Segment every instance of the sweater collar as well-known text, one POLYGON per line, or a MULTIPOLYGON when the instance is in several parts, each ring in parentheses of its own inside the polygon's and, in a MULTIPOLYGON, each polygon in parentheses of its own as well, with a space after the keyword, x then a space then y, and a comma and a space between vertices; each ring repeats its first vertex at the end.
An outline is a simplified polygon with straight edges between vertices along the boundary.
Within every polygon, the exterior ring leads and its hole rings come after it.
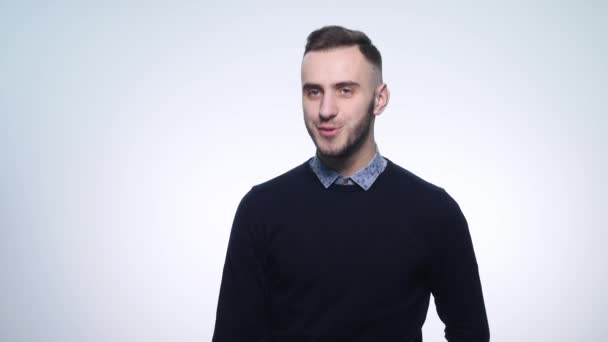
POLYGON ((376 152, 374 157, 368 164, 368 165, 358 171, 350 177, 343 176, 338 173, 324 164, 322 162, 316 155, 310 159, 308 163, 312 170, 325 188, 329 188, 333 183, 348 184, 350 180, 362 188, 367 191, 372 185, 378 177, 385 169, 387 165, 386 159, 382 157, 376 145, 376 152))

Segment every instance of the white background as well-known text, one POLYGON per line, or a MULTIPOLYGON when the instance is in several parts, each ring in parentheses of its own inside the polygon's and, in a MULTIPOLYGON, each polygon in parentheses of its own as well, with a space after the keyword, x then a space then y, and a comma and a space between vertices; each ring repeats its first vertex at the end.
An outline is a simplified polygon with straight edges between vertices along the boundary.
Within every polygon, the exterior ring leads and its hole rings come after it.
MULTIPOLYGON (((315 149, 303 125, 298 70, 307 33, 329 23, 366 31, 384 55, 384 77, 393 93, 389 107, 375 123, 379 150, 391 160, 447 190, 457 200, 469 222, 477 255, 493 341, 603 341, 608 333, 608 273, 606 197, 608 106, 608 13, 605 1, 403 2, 348 1, 268 2, 140 1, 90 2, 0 1, 0 341, 209 341, 212 334, 220 280, 231 222, 238 203, 251 186, 281 174, 311 157, 315 149)), ((425 341, 442 341, 443 327, 431 305, 424 331, 425 341)))

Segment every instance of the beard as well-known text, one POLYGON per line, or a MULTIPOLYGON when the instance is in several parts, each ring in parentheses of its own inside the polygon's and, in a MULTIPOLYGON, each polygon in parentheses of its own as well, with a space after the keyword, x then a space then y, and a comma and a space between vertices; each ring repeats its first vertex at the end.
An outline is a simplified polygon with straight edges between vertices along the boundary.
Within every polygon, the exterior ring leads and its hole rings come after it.
POLYGON ((316 139, 313 130, 315 128, 306 125, 308 132, 312 139, 317 149, 317 154, 322 157, 335 158, 344 158, 349 156, 359 149, 369 136, 373 119, 374 98, 369 103, 365 116, 355 124, 352 132, 340 132, 343 134, 349 134, 346 138, 346 142, 340 146, 325 146, 316 139))

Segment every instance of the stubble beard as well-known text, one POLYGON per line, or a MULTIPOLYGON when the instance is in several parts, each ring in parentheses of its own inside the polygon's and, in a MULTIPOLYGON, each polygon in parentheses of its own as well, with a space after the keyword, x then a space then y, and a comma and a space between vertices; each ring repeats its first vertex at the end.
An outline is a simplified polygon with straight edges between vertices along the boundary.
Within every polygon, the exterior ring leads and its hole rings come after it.
POLYGON ((351 135, 347 137, 346 141, 343 145, 336 148, 323 148, 318 142, 313 132, 313 128, 306 125, 308 132, 312 139, 317 149, 317 153, 320 157, 335 158, 339 158, 339 159, 347 157, 351 155, 361 147, 368 137, 371 131, 371 127, 373 119, 373 112, 374 102, 373 98, 368 107, 367 113, 362 120, 357 123, 351 135))

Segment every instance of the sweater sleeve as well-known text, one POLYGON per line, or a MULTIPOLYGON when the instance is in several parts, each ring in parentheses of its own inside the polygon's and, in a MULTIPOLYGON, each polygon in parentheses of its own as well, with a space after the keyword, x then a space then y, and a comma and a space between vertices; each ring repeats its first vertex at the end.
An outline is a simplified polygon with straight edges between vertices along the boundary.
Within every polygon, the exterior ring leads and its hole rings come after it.
POLYGON ((489 342, 489 328, 475 254, 467 222, 458 205, 444 190, 443 192, 444 197, 440 211, 437 215, 438 219, 434 231, 434 254, 429 277, 430 288, 434 298, 437 311, 439 317, 445 325, 445 338, 450 342, 489 342))
POLYGON ((268 295, 268 281, 266 275, 264 263, 263 240, 262 226, 257 218, 259 213, 252 207, 256 202, 253 197, 254 186, 242 199, 236 212, 230 234, 224 266, 219 294, 214 333, 211 341, 216 342, 249 341, 261 342, 270 340, 267 299, 268 295))

